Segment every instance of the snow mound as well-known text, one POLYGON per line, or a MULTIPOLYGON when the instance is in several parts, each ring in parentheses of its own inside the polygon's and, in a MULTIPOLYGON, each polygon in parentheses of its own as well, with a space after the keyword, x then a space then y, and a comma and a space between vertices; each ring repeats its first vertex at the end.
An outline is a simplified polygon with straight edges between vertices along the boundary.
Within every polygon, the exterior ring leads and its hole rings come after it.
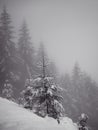
POLYGON ((52 118, 46 117, 47 118, 42 118, 36 115, 30 111, 20 107, 19 105, 13 102, 9 101, 6 99, 0 98, 0 130, 77 130, 76 126, 74 124, 71 119, 70 119, 66 117, 67 118, 62 119, 60 124, 56 123, 58 122, 52 118))

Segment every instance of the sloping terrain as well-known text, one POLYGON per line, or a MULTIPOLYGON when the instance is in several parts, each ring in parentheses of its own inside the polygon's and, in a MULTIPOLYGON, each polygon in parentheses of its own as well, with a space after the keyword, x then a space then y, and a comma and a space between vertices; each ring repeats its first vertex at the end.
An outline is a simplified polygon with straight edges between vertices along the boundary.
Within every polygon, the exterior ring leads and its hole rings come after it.
POLYGON ((62 120, 60 124, 56 123, 58 122, 52 118, 46 117, 47 118, 42 118, 36 115, 30 111, 20 107, 19 105, 13 102, 9 101, 6 99, 0 98, 0 130, 77 130, 77 128, 74 123, 73 123, 71 119, 67 118, 67 117, 62 120))

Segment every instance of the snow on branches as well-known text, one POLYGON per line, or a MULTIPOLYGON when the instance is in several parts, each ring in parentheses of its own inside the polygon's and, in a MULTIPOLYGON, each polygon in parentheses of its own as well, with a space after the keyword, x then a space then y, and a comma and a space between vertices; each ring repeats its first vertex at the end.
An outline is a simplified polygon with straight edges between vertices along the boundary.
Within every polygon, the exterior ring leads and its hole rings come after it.
POLYGON ((37 114, 44 117, 47 115, 56 119, 63 115, 64 109, 62 105, 62 99, 63 99, 60 94, 60 90, 59 86, 55 84, 53 79, 52 77, 48 77, 42 78, 44 77, 39 77, 35 79, 27 79, 25 84, 25 88, 22 93, 23 95, 24 103, 24 107, 27 108, 31 109, 37 114))
POLYGON ((9 80, 6 80, 4 84, 4 86, 2 91, 2 95, 5 99, 6 98, 10 100, 13 100, 12 96, 13 98, 13 87, 10 83, 9 80))

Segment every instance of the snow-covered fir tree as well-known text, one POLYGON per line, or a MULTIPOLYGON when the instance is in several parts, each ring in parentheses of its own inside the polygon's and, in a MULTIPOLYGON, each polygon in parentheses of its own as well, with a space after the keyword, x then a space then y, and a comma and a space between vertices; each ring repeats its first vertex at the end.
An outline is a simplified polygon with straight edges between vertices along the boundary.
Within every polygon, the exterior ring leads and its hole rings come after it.
POLYGON ((59 89, 57 85, 53 82, 53 78, 51 77, 43 77, 45 78, 40 78, 40 90, 37 85, 35 85, 35 89, 37 86, 37 93, 36 97, 37 95, 38 104, 41 109, 40 111, 39 109, 39 114, 42 110, 44 113, 44 114, 50 116, 54 118, 59 118, 57 117, 62 116, 63 109, 62 104, 61 102, 62 98, 59 94, 59 90, 58 92, 59 89))
POLYGON ((23 94, 24 99, 25 103, 24 107, 28 108, 33 109, 34 112, 39 115, 45 117, 47 115, 52 117, 58 120, 59 123, 59 117, 63 116, 64 112, 64 109, 62 105, 62 99, 63 99, 61 95, 60 94, 60 88, 57 84, 56 86, 55 80, 53 80, 53 77, 48 77, 46 73, 46 64, 44 50, 42 47, 41 53, 40 55, 42 59, 41 60, 40 71, 41 69, 41 75, 34 79, 28 79, 26 82, 26 86, 25 84, 26 89, 22 92, 23 94))
POLYGON ((19 102, 25 107, 23 108, 32 109, 32 104, 33 106, 32 102, 33 90, 31 86, 28 81, 29 80, 26 80, 25 87, 25 88, 21 93, 21 97, 19 98, 19 102))
POLYGON ((27 80, 25 88, 22 93, 24 98, 24 107, 26 108, 33 109, 34 112, 39 115, 44 117, 45 116, 47 115, 52 117, 56 119, 59 119, 59 117, 63 116, 64 112, 64 109, 62 105, 62 99, 63 99, 61 95, 60 94, 60 87, 54 83, 53 78, 51 77, 39 77, 35 79, 31 79, 27 80))
POLYGON ((13 87, 10 83, 9 80, 6 80, 4 84, 4 86, 2 91, 2 95, 5 99, 6 98, 10 100, 13 100, 13 87))

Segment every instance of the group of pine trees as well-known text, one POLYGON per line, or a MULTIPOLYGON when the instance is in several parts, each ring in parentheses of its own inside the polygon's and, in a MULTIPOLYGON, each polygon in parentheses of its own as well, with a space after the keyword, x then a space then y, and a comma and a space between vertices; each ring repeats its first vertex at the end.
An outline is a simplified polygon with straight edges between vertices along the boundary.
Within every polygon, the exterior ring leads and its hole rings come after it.
POLYGON ((19 34, 17 42, 15 42, 14 37, 14 30, 11 24, 11 18, 6 9, 7 8, 4 8, 0 18, 0 95, 10 100, 14 100, 14 99, 18 100, 18 102, 23 99, 23 104, 25 108, 29 108, 30 109, 35 110, 38 115, 43 116, 47 115, 52 117, 58 120, 61 115, 62 117, 63 108, 61 99, 63 98, 59 95, 59 94, 57 85, 55 84, 57 71, 54 63, 49 60, 47 53, 45 50, 44 46, 41 42, 39 49, 36 52, 35 49, 30 37, 28 28, 26 23, 24 20, 20 29, 19 30, 19 34), (22 99, 17 97, 21 96, 20 93, 22 93, 22 99), (52 77, 54 77, 54 81, 51 80, 52 77), (28 84, 27 81, 31 81, 28 84))
MULTIPOLYGON (((40 55, 41 55, 42 48, 44 48, 44 45, 41 44, 38 51, 35 50, 34 45, 31 40, 28 27, 25 21, 24 20, 22 24, 20 27, 18 36, 15 36, 15 33, 14 28, 12 25, 12 20, 6 8, 4 7, 2 12, 0 15, 0 95, 2 92, 3 87, 4 89, 4 85, 7 79, 12 86, 14 86, 13 89, 15 91, 14 95, 15 97, 19 96, 18 94, 25 84, 25 80, 33 76, 34 77, 35 77, 41 74, 40 63, 37 63, 41 61, 40 55), (16 41, 16 37, 18 37, 17 39, 16 41)), ((55 65, 53 62, 49 62, 49 59, 47 55, 47 60, 49 63, 47 71, 49 72, 48 75, 51 73, 53 75, 54 70, 56 73, 55 65), (53 71, 48 71, 51 69, 53 71)))
POLYGON ((86 72, 82 71, 78 63, 76 63, 73 68, 72 73, 70 74, 67 73, 60 78, 60 87, 61 85, 64 90, 63 93, 64 103, 65 113, 67 113, 69 117, 71 117, 75 122, 77 119, 81 113, 85 113, 89 116, 88 125, 92 127, 92 129, 96 130, 98 127, 97 118, 98 120, 98 85, 86 72))
POLYGON ((40 44, 40 46, 38 50, 35 49, 31 39, 30 36, 28 27, 25 21, 24 20, 22 24, 20 27, 18 36, 15 35, 14 27, 12 25, 12 20, 9 13, 7 11, 5 7, 0 15, 0 95, 7 98, 8 99, 15 100, 13 99, 18 100, 18 97, 24 98, 23 99, 22 103, 24 104, 24 107, 28 107, 34 111, 38 114, 42 116, 46 116, 44 115, 47 114, 52 117, 57 118, 59 118, 55 116, 62 114, 63 112, 62 102, 62 98, 59 93, 60 89, 56 82, 61 86, 63 90, 62 95, 64 100, 63 101, 65 112, 70 117, 77 120, 77 118, 82 112, 87 113, 90 118, 89 123, 92 127, 94 129, 98 128, 97 120, 98 116, 98 86, 95 81, 93 81, 91 77, 84 72, 82 72, 78 64, 75 64, 71 75, 67 74, 60 76, 57 71, 55 64, 49 60, 48 56, 43 44, 40 44), (16 41, 15 37, 18 37, 16 41), (54 78, 54 80, 51 79, 54 78), (29 90, 29 95, 28 93, 29 90))

